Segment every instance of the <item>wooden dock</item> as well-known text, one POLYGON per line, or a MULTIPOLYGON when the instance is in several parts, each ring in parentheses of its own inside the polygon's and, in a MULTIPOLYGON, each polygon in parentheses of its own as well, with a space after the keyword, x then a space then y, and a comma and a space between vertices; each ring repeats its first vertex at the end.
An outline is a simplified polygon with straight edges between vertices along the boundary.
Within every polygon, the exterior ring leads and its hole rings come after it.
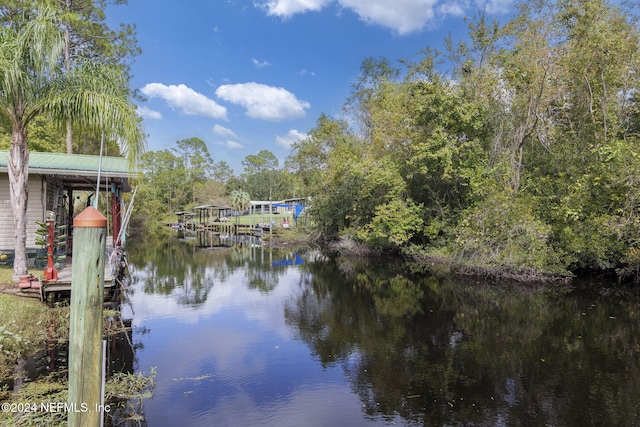
MULTIPOLYGON (((42 280, 40 290, 40 299, 45 302, 51 302, 58 299, 70 296, 72 288, 72 265, 71 267, 72 258, 69 257, 66 265, 57 271, 58 277, 56 281, 50 281, 42 280)), ((109 248, 108 253, 105 259, 104 284, 104 295, 105 301, 112 301, 119 292, 125 267, 120 260, 113 260, 113 249, 109 248), (112 266, 114 262, 119 265, 112 266)))
POLYGON ((256 231, 256 227, 251 225, 245 224, 237 224, 229 222, 215 222, 211 223, 195 224, 195 229, 198 230, 208 231, 219 234, 238 235, 254 235, 256 231))
MULTIPOLYGON (((44 302, 52 302, 69 297, 72 289, 71 274, 71 267, 66 267, 58 271, 58 281, 45 281, 34 279, 31 288, 21 288, 15 283, 0 285, 0 292, 7 294, 38 299, 44 302)), ((104 296, 106 301, 112 301, 115 294, 120 291, 120 285, 119 280, 112 277, 110 269, 105 269, 104 296)))
MULTIPOLYGON (((40 292, 42 301, 49 301, 53 299, 57 299, 60 296, 70 295, 72 288, 71 269, 70 266, 58 271, 58 280, 54 281, 42 281, 40 292)), ((104 284, 105 298, 109 298, 113 287, 117 286, 116 281, 112 276, 110 266, 105 269, 104 284)))
POLYGON ((269 222, 254 224, 237 224, 232 220, 227 222, 221 222, 217 221, 209 222, 204 222, 192 221, 188 222, 166 223, 165 225, 173 228, 179 231, 194 231, 198 232, 203 231, 221 235, 239 235, 260 237, 269 234, 274 234, 286 229, 278 226, 270 227, 269 222))

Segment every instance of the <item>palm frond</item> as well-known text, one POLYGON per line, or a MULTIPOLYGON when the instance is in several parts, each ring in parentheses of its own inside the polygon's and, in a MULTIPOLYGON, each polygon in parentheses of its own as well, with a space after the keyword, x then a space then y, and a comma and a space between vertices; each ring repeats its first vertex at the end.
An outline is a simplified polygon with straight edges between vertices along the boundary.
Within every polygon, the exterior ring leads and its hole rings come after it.
POLYGON ((39 109, 50 112, 53 116, 62 121, 71 120, 77 124, 105 132, 105 136, 119 141, 122 151, 127 153, 130 160, 135 163, 140 159, 145 147, 145 141, 140 120, 133 105, 128 96, 127 82, 125 77, 120 70, 112 66, 87 62, 77 67, 70 72, 51 82, 48 95, 43 99, 39 109))
POLYGON ((64 35, 56 19, 56 15, 51 8, 45 7, 36 13, 34 17, 19 28, 12 26, 4 26, 0 31, 0 103, 7 114, 15 120, 20 120, 27 123, 33 115, 29 113, 29 109, 36 99, 44 95, 43 89, 49 80, 53 78, 59 65, 59 60, 64 48, 64 35))

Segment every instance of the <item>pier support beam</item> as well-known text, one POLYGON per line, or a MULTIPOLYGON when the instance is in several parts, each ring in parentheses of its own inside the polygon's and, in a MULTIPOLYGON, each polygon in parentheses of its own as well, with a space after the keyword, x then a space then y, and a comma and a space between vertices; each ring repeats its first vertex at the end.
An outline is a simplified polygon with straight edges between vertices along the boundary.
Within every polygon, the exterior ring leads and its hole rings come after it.
POLYGON ((106 246, 106 235, 107 219, 93 207, 88 207, 74 219, 72 273, 69 356, 69 399, 68 426, 73 427, 95 427, 100 426, 102 415, 101 409, 102 357, 102 339, 104 276, 104 261, 106 246))

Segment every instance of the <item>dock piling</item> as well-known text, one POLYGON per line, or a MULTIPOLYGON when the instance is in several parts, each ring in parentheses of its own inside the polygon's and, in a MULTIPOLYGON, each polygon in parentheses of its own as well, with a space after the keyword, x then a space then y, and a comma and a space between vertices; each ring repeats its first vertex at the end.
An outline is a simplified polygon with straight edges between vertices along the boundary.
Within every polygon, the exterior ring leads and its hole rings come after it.
POLYGON ((72 266, 72 279, 69 356, 69 404, 72 409, 68 413, 68 423, 70 427, 100 426, 103 413, 99 410, 101 401, 102 355, 102 318, 104 283, 104 262, 106 246, 106 234, 107 220, 95 207, 88 207, 73 220, 74 229, 73 233, 74 251, 72 266))

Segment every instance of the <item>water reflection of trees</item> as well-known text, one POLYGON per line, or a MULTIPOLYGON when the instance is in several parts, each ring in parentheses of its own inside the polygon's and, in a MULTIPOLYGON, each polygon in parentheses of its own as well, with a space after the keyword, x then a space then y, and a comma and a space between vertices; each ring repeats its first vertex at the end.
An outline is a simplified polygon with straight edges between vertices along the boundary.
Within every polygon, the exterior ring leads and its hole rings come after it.
POLYGON ((411 425, 635 425, 640 415, 640 339, 637 303, 627 303, 623 300, 586 299, 574 292, 563 290, 532 290, 491 286, 473 281, 455 283, 445 280, 384 270, 380 265, 352 264, 347 266, 321 262, 306 265, 301 280, 301 292, 286 305, 285 315, 288 323, 309 346, 322 364, 341 364, 362 401, 365 412, 372 417, 402 417, 411 425))
POLYGON ((241 284, 250 289, 254 289, 264 292, 270 292, 276 287, 280 276, 284 273, 285 267, 273 267, 273 261, 286 255, 280 251, 262 248, 248 239, 226 240, 224 245, 220 245, 220 239, 200 236, 196 239, 180 239, 173 233, 159 232, 140 241, 131 242, 128 249, 133 273, 131 278, 135 282, 143 281, 142 291, 151 294, 174 295, 179 304, 197 306, 205 302, 215 284, 226 283, 235 272, 242 272, 244 277, 241 284), (210 242, 212 246, 203 246, 201 242, 210 242))

